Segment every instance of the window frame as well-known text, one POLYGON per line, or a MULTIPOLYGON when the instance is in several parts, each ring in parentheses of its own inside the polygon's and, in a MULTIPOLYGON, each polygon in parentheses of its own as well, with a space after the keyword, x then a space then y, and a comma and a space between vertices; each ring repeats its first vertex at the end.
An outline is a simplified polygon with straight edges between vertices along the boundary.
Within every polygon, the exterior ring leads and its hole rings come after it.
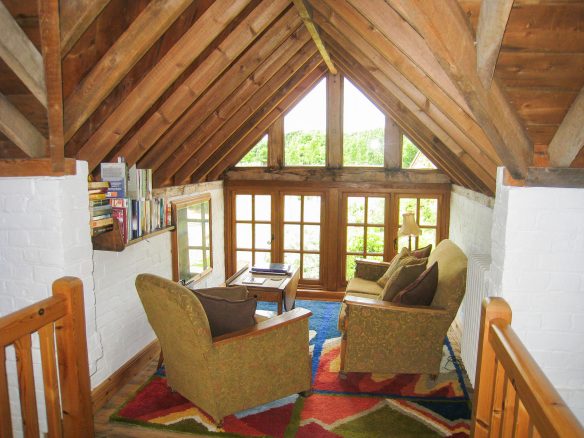
MULTIPOLYGON (((212 202, 210 193, 204 193, 171 201, 172 214, 172 218, 175 228, 172 233, 172 260, 173 280, 181 283, 185 285, 194 284, 212 272, 213 268, 212 219, 212 202), (187 279, 180 279, 180 254, 184 251, 181 247, 179 234, 180 230, 179 217, 179 210, 185 209, 191 206, 208 203, 208 214, 209 234, 207 238, 210 257, 209 264, 202 272, 193 275, 187 279)), ((187 233, 187 255, 190 248, 188 245, 188 230, 187 233)), ((206 246, 203 244, 202 252, 206 246)), ((205 231, 204 225, 201 230, 205 231)), ((205 220, 201 220, 202 225, 205 220)))

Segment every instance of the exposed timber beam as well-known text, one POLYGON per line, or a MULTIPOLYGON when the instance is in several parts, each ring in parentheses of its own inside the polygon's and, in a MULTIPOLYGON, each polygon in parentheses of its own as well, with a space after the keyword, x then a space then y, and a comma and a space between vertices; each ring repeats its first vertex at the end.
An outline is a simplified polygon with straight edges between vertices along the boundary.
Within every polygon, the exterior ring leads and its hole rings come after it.
POLYGON ((68 0, 60 2, 61 54, 63 58, 71 49, 90 25, 108 4, 111 0, 68 0))
POLYGON ((0 130, 17 146, 26 154, 32 158, 46 157, 46 140, 42 135, 30 122, 4 95, 0 93, 0 130))
POLYGON ((181 38, 149 72, 82 147, 77 154, 77 158, 88 161, 90 173, 100 162, 144 114, 147 110, 172 84, 180 75, 212 42, 243 9, 249 4, 251 0, 216 0, 181 38))
POLYGON ((44 107, 47 107, 47 102, 43 62, 42 56, 19 25, 12 16, 8 10, 0 0, 0 57, 32 93, 44 107))
POLYGON ((49 131, 48 140, 48 151, 53 174, 64 172, 65 161, 64 152, 63 100, 60 41, 59 0, 40 0, 39 5, 39 22, 41 37, 41 46, 43 54, 44 69, 47 88, 47 114, 49 131))
POLYGON ((483 87, 476 70, 476 52, 470 26, 464 13, 456 0, 443 0, 439 2, 420 0, 385 0, 397 9, 407 9, 409 18, 413 20, 412 24, 422 35, 436 57, 445 70, 464 95, 477 120, 484 130, 501 159, 515 179, 524 179, 533 158, 533 146, 515 110, 507 100, 495 78, 489 90, 483 87))
POLYGON ((525 182, 525 186, 530 187, 549 187, 572 188, 584 188, 584 169, 578 168, 550 168, 530 167, 525 182))
POLYGON ((548 148, 548 152, 551 165, 557 167, 569 167, 578 154, 580 150, 584 145, 584 87, 583 87, 571 106, 557 131, 556 132, 548 148))
POLYGON ((476 44, 477 58, 477 71, 480 79, 485 89, 489 89, 491 85, 495 69, 506 26, 511 10, 513 4, 513 0, 482 0, 477 30, 476 44))
POLYGON ((292 0, 297 9, 299 14, 311 36, 331 74, 336 75, 337 71, 323 42, 312 18, 312 15, 307 6, 304 0, 292 0))
POLYGON ((152 0, 147 6, 79 84, 71 95, 66 100, 64 117, 66 142, 70 139, 130 70, 170 26, 181 13, 191 4, 191 0, 152 0))

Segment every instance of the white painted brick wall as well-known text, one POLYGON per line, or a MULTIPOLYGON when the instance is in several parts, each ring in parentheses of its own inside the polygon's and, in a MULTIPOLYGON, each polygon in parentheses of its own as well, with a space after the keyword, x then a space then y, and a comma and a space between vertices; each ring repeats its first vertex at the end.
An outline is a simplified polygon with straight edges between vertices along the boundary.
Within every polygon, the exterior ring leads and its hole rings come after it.
POLYGON ((502 169, 499 169, 496 200, 494 209, 491 271, 496 293, 508 301, 513 311, 513 327, 549 378, 584 425, 584 189, 506 187, 502 185, 502 169))

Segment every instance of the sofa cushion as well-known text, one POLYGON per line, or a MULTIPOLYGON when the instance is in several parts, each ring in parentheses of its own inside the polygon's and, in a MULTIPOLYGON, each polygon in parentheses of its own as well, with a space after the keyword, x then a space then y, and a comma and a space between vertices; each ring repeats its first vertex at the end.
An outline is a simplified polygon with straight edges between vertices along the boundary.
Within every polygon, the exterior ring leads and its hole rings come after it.
POLYGON ((409 255, 419 258, 428 258, 431 252, 432 248, 432 244, 430 244, 425 247, 409 251, 409 255))
POLYGON ((407 248, 402 248, 402 250, 392 259, 388 268, 384 274, 377 280, 378 285, 383 288, 386 284, 391 275, 398 269, 400 260, 408 255, 407 248))
POLYGON ((392 301, 397 294, 415 281, 426 268, 426 258, 423 263, 414 264, 402 266, 394 273, 383 290, 380 298, 385 301, 392 301))
POLYGON ((440 265, 437 288, 431 305, 434 307, 440 307, 455 315, 460 305, 465 290, 466 284, 467 258, 460 248, 450 240, 443 240, 437 246, 428 259, 430 265, 436 261, 439 261, 440 265))
POLYGON ((355 277, 349 281, 346 288, 346 292, 349 294, 355 293, 360 294, 364 294, 358 296, 364 296, 368 298, 378 298, 382 290, 382 286, 379 286, 377 282, 363 279, 358 277, 355 277))
POLYGON ((401 304, 429 306, 432 302, 436 290, 438 278, 438 264, 436 261, 428 268, 412 283, 401 291, 393 298, 392 302, 401 304))
POLYGON ((244 300, 230 300, 204 294, 197 290, 192 291, 198 299, 205 311, 209 324, 211 332, 211 336, 214 337, 244 329, 254 326, 256 323, 255 314, 257 303, 256 299, 252 297, 244 300))
POLYGON ((230 300, 244 300, 248 298, 248 291, 246 286, 231 286, 227 287, 216 287, 197 289, 191 289, 208 296, 230 300))

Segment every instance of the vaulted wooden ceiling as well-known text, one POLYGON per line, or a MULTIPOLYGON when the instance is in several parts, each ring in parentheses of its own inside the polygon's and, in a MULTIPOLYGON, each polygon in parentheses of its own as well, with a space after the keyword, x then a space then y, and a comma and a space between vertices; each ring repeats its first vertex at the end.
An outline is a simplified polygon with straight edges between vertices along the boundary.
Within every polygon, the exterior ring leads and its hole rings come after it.
POLYGON ((156 187, 217 179, 240 159, 271 126, 325 75, 337 70, 352 80, 376 105, 408 133, 453 182, 481 192, 493 194, 497 166, 504 164, 516 180, 528 178, 529 167, 584 167, 584 2, 573 0, 442 0, 438 2, 411 0, 61 0, 58 16, 56 0, 41 1, 41 14, 36 0, 0 0, 0 92, 0 172, 17 159, 50 157, 54 171, 59 155, 88 161, 91 171, 102 162, 124 157, 129 164, 153 169, 156 187))

